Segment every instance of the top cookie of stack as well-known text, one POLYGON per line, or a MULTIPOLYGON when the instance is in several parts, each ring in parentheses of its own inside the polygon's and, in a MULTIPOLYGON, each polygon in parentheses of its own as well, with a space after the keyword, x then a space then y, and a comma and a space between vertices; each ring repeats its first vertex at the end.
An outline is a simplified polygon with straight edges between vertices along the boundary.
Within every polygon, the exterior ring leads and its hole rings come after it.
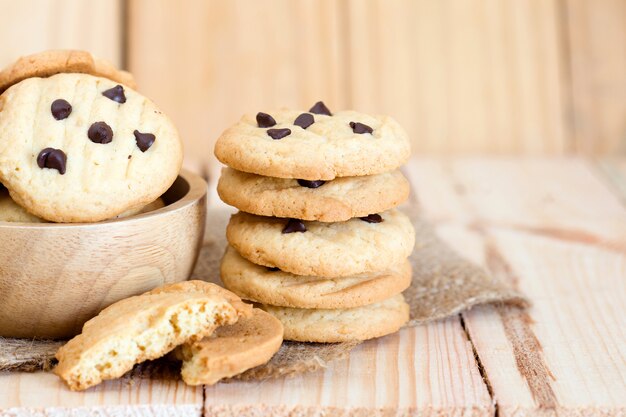
POLYGON ((112 218, 129 211, 136 210, 158 199, 174 182, 182 166, 182 145, 175 126, 152 102, 134 90, 134 81, 131 74, 116 69, 105 61, 94 59, 89 53, 81 51, 49 51, 22 58, 0 72, 0 181, 9 191, 11 198, 30 213, 40 218, 55 222, 94 222, 112 218))
POLYGON ((318 102, 307 112, 283 110, 268 113, 258 113, 256 117, 244 116, 241 121, 223 133, 216 144, 215 153, 220 161, 237 170, 273 177, 309 180, 330 180, 340 177, 380 174, 397 168, 407 160, 410 154, 410 145, 406 134, 396 121, 387 116, 371 116, 353 111, 331 112, 322 102, 318 102))
POLYGON ((218 186, 218 192, 223 201, 242 211, 232 216, 227 229, 228 248, 222 261, 221 274, 225 286, 243 298, 260 303, 284 323, 286 340, 333 342, 378 337, 395 331, 408 320, 408 307, 399 293, 410 285, 411 273, 407 259, 414 245, 414 230, 408 218, 394 208, 408 198, 409 184, 397 169, 410 155, 409 141, 403 129, 391 117, 367 115, 352 111, 332 112, 319 101, 307 112, 282 110, 248 116, 224 132, 215 145, 215 155, 229 168, 224 168, 218 186))

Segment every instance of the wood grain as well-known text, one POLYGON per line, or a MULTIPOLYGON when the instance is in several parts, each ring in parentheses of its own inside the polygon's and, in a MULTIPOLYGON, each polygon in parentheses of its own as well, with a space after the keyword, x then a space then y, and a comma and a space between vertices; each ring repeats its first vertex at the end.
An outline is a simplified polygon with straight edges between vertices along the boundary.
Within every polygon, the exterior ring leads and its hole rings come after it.
POLYGON ((626 252, 623 245, 626 234, 626 210, 589 165, 582 161, 573 159, 554 160, 530 159, 518 161, 475 158, 448 162, 429 161, 411 165, 412 178, 417 182, 425 211, 434 215, 442 224, 440 231, 457 249, 488 267, 497 278, 510 281, 529 296, 535 306, 526 313, 505 307, 481 307, 464 314, 465 323, 492 390, 500 415, 542 415, 547 411, 561 415, 613 415, 626 411, 623 393, 626 388, 624 298, 626 294, 626 252))
POLYGON ((189 155, 206 154, 216 136, 242 113, 283 106, 306 107, 321 97, 334 108, 350 107, 372 112, 393 114, 406 126, 418 151, 453 152, 485 150, 500 152, 561 152, 565 150, 563 87, 560 77, 563 63, 560 53, 555 1, 536 3, 534 7, 525 7, 516 2, 355 1, 344 3, 323 2, 316 8, 309 2, 262 1, 251 4, 218 1, 202 2, 193 8, 180 8, 172 1, 162 1, 149 9, 144 1, 131 1, 130 67, 147 93, 155 98, 178 121, 189 144, 189 155), (290 36, 275 36, 273 31, 264 30, 265 25, 278 26, 290 36), (186 77, 179 79, 180 68, 185 68, 186 77), (176 83, 163 82, 170 78, 178 79, 176 83))
POLYGON ((604 176, 612 189, 621 199, 625 206, 626 204, 626 158, 604 157, 606 158, 597 159, 593 161, 594 166, 596 166, 602 176, 604 176))
POLYGON ((597 1, 567 0, 564 4, 567 32, 569 58, 571 75, 573 138, 576 151, 596 154, 617 153, 625 154, 626 150, 626 44, 626 2, 619 0, 601 0, 597 1))
MULTIPOLYGON (((600 170, 582 159, 510 158, 468 158, 438 159, 424 158, 411 161, 406 170, 419 195, 424 213, 435 221, 440 235, 465 256, 489 268, 496 279, 507 280, 527 294, 535 305, 526 312, 498 306, 479 307, 456 317, 362 344, 346 361, 334 363, 325 370, 288 379, 221 384, 205 389, 204 409, 198 408, 202 393, 175 382, 137 381, 134 387, 111 381, 85 393, 69 393, 56 377, 46 374, 0 374, 0 415, 42 409, 49 413, 76 407, 75 413, 95 414, 131 411, 136 414, 209 415, 227 416, 253 412, 277 415, 440 415, 515 416, 575 415, 608 416, 626 412, 623 393, 626 389, 625 343, 626 252, 620 247, 626 235, 626 207, 600 170)), ((626 164, 618 160, 614 166, 617 174, 626 164)))
MULTIPOLYGON (((305 374, 292 378, 262 381, 225 383, 205 389, 204 415, 233 416, 270 414, 274 416, 311 415, 336 412, 347 415, 493 416, 494 408, 475 362, 471 347, 457 317, 429 325, 405 330, 391 336, 365 343, 352 352, 349 360, 338 362, 320 372, 305 374)), ((0 375, 0 416, 25 416, 37 411, 46 416, 72 412, 77 415, 152 415, 197 416, 201 415, 202 387, 187 387, 182 381, 136 380, 130 386, 127 380, 108 381, 84 392, 70 392, 56 376, 46 373, 9 373, 0 375)))
POLYGON ((123 45, 122 0, 95 0, 87 2, 80 0, 0 0, 0 32, 4 41, 0 53, 0 67, 15 61, 18 57, 48 49, 84 49, 119 66, 123 63, 123 45))
POLYGON ((565 150, 563 86, 561 77, 563 58, 559 49, 559 25, 556 0, 528 3, 510 1, 414 1, 354 0, 348 2, 348 20, 350 107, 369 112, 392 114, 406 127, 417 152, 458 152, 475 151, 536 153, 540 152, 559 153, 565 150))
POLYGON ((59 416, 63 415, 109 417, 127 415, 138 416, 181 417, 202 416, 202 387, 188 387, 181 381, 135 380, 130 385, 127 380, 107 381, 99 386, 82 393, 73 392, 66 388, 57 376, 50 373, 39 372, 30 374, 26 373, 0 373, 0 416, 15 417, 38 416, 59 416))
POLYGON ((190 0, 183 6, 174 0, 97 0, 86 3, 79 0, 1 0, 0 33, 4 39, 20 39, 6 44, 0 53, 0 66, 9 63, 19 56, 49 48, 84 48, 119 65, 128 65, 138 78, 140 90, 155 100, 174 119, 184 136, 190 165, 212 158, 212 146, 217 136, 244 113, 285 106, 305 108, 322 98, 334 109, 349 108, 394 115, 408 130, 416 152, 449 153, 486 152, 500 154, 561 154, 573 151, 588 154, 625 153, 626 147, 626 49, 622 41, 626 36, 626 6, 622 0, 551 0, 532 2, 485 0, 440 1, 420 0, 301 0, 296 2, 285 0, 190 0))

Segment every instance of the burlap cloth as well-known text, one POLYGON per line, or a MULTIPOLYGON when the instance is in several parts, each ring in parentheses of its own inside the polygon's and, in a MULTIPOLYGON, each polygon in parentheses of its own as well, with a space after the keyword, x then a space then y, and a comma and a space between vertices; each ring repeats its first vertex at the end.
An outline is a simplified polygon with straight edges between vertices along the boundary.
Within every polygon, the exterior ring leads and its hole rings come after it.
MULTIPOLYGON (((523 296, 505 283, 492 278, 482 269, 462 258, 436 236, 434 228, 420 216, 417 202, 413 199, 411 203, 404 206, 402 210, 411 217, 416 230, 416 247, 410 258, 413 268, 412 286, 404 292, 405 297, 411 308, 411 318, 407 326, 414 326, 453 315, 478 304, 499 302, 524 306, 528 303, 523 296)), ((241 379, 263 379, 316 370, 326 366, 329 362, 346 357, 359 342, 331 344, 318 344, 285 342, 279 351, 268 364, 252 369, 237 377, 241 379)), ((48 370, 54 365, 54 353, 64 342, 0 338, 0 371, 25 371, 48 370)), ((214 209, 209 212, 205 242, 192 278, 219 283, 219 263, 225 247, 225 229, 230 213, 225 209, 214 209)), ((179 364, 163 359, 139 365, 124 377, 128 379, 139 378, 178 378, 179 364)))

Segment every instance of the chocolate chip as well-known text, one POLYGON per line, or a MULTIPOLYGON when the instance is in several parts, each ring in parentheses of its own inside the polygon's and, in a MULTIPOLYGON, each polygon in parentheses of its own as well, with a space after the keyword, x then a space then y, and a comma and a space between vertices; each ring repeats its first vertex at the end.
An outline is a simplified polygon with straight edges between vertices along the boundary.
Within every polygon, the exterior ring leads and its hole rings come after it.
POLYGON ((319 180, 311 181, 299 179, 297 181, 300 186, 310 188, 317 188, 323 185, 327 181, 319 180))
POLYGON ((302 113, 295 119, 294 124, 295 125, 299 126, 304 129, 306 129, 315 122, 313 115, 309 113, 302 113))
POLYGON ((275 119, 270 115, 262 112, 258 112, 256 116, 256 120, 259 128, 266 128, 271 127, 276 125, 275 119))
POLYGON ((322 101, 319 101, 313 105, 309 110, 310 113, 332 116, 332 114, 328 108, 322 101))
POLYGON ((359 134, 369 133, 369 134, 373 133, 373 129, 369 126, 359 122, 350 122, 350 124, 349 124, 352 129, 354 133, 359 134))
POLYGON ((110 99, 111 100, 122 104, 126 102, 126 98, 123 87, 120 85, 118 85, 114 87, 107 90, 102 93, 102 95, 110 99))
POLYGON ((142 133, 135 129, 134 134, 138 148, 143 152, 145 152, 154 144, 155 140, 155 135, 148 133, 142 133))
POLYGON ((269 129, 268 128, 267 133, 272 139, 277 140, 281 139, 291 134, 291 130, 287 128, 280 128, 278 129, 269 129))
POLYGON ((371 214, 365 217, 360 217, 360 219, 366 222, 371 223, 379 223, 383 222, 383 221, 382 217, 378 214, 371 214))
POLYGON ((67 159, 66 155, 62 150, 51 148, 44 148, 39 154, 37 158, 37 163, 40 168, 45 168, 56 169, 61 175, 65 174, 66 170, 66 163, 67 159))
POLYGON ((72 107, 69 102, 63 99, 56 99, 51 105, 51 112, 53 116, 56 120, 61 120, 66 119, 70 115, 72 111, 72 107))
POLYGON ((298 219, 290 219, 282 231, 283 234, 285 234, 297 232, 305 232, 307 231, 306 227, 302 221, 298 219))
POLYGON ((91 141, 95 143, 104 144, 110 143, 113 138, 113 132, 110 126, 104 122, 96 122, 91 125, 88 131, 88 136, 91 141))
POLYGON ((275 272, 281 270, 277 267, 267 267, 268 270, 272 272, 275 272))

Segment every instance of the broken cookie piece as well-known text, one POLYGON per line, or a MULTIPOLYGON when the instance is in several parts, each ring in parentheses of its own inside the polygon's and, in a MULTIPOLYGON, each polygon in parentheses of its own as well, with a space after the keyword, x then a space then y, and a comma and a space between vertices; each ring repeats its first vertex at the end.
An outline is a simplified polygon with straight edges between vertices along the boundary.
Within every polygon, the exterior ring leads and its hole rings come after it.
POLYGON ((102 311, 99 315, 85 323, 82 333, 60 348, 56 355, 59 362, 54 372, 63 379, 72 390, 82 390, 98 384, 104 380, 118 378, 131 369, 137 363, 158 358, 166 354, 181 344, 196 341, 212 334, 218 326, 234 324, 241 316, 247 316, 251 308, 233 294, 213 284, 199 281, 190 281, 165 286, 141 295, 128 298, 113 304, 102 311))
POLYGON ((254 308, 251 317, 243 318, 233 325, 220 327, 210 336, 199 341, 183 344, 176 352, 176 356, 183 361, 182 378, 187 385, 214 384, 224 378, 232 377, 255 367, 267 363, 279 349, 283 340, 283 327, 280 321, 265 311, 254 308))

